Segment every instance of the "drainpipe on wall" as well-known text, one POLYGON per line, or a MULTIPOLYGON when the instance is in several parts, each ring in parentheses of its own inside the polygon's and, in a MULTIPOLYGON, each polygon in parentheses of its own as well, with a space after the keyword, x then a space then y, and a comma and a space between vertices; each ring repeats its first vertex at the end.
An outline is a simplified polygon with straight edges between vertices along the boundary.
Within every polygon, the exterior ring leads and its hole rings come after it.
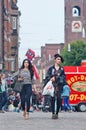
POLYGON ((4 70, 4 0, 2 0, 2 70, 4 70))

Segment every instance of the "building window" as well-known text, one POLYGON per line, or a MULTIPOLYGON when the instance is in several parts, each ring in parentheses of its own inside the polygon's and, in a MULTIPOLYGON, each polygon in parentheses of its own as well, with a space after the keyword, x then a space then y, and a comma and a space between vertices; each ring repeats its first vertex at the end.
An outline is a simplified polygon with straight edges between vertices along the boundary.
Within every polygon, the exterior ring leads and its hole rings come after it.
POLYGON ((13 53, 10 55, 13 56, 13 57, 17 55, 13 53))
POLYGON ((15 71, 15 62, 13 60, 11 63, 11 71, 15 71))
POLYGON ((12 50, 16 50, 17 48, 17 46, 12 46, 11 48, 12 50))
POLYGON ((86 31, 84 27, 83 26, 82 33, 82 37, 85 38, 86 36, 86 31))
POLYGON ((81 10, 79 6, 74 6, 72 9, 72 16, 75 17, 79 17, 81 14, 81 10))
POLYGON ((17 33, 17 17, 16 16, 12 16, 12 27, 13 33, 11 34, 16 35, 17 33))
POLYGON ((58 47, 57 53, 60 54, 60 49, 58 47))
POLYGON ((13 16, 12 19, 12 28, 13 30, 17 29, 17 20, 16 16, 13 16))
POLYGON ((17 0, 12 0, 11 8, 14 9, 18 9, 17 4, 17 0))

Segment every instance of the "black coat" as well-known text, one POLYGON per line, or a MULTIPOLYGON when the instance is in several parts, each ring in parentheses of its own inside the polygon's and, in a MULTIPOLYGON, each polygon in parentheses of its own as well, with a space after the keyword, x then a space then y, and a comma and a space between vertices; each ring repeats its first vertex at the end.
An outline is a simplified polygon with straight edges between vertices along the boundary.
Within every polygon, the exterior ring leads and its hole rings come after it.
POLYGON ((44 87, 48 81, 54 76, 55 76, 55 82, 53 82, 54 87, 58 87, 58 91, 62 92, 64 84, 65 84, 66 80, 66 78, 65 73, 63 67, 60 66, 58 70, 56 70, 54 65, 52 66, 48 69, 48 70, 46 74, 46 77, 44 81, 44 87))

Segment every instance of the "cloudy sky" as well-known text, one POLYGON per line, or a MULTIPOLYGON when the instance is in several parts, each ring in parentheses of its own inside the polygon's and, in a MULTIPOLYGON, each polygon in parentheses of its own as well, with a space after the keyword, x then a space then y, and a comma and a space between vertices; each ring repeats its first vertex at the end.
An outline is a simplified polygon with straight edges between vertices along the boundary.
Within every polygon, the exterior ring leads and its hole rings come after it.
POLYGON ((41 46, 43 46, 47 43, 57 43, 64 42, 64 0, 18 0, 18 5, 20 12, 21 10, 20 24, 21 28, 20 26, 20 43, 21 41, 19 55, 21 60, 25 58, 25 54, 28 48, 33 49, 36 53, 36 55, 40 55, 40 50, 41 46))

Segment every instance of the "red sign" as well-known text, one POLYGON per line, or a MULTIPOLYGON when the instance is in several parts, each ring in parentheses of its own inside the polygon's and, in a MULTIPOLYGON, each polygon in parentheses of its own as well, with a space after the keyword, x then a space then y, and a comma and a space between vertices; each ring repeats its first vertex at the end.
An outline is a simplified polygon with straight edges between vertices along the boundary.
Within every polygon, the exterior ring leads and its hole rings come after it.
POLYGON ((35 56, 35 52, 33 50, 29 49, 28 50, 26 53, 27 58, 31 61, 32 61, 32 60, 35 56))
POLYGON ((70 87, 71 93, 70 94, 69 103, 75 105, 75 104, 79 104, 81 102, 86 102, 86 67, 78 66, 80 67, 76 66, 65 66, 64 69, 65 70, 66 78, 67 82, 70 87))

